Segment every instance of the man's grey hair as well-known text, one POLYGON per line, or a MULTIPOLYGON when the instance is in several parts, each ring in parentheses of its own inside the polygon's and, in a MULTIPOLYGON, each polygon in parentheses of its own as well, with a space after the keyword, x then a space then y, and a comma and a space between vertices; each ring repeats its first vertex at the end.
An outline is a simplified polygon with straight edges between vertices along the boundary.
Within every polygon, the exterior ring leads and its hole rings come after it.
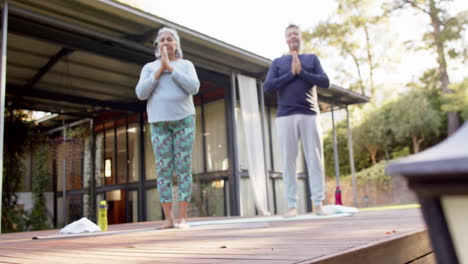
POLYGON ((298 25, 294 24, 290 24, 286 27, 285 31, 285 35, 286 35, 288 30, 291 28, 297 28, 300 32, 300 27, 298 25))
POLYGON ((159 29, 158 33, 153 43, 156 49, 155 50, 155 55, 157 59, 161 59, 161 52, 159 48, 159 39, 161 35, 161 34, 166 32, 171 34, 174 38, 176 42, 176 46, 175 57, 178 58, 183 58, 183 53, 181 48, 180 39, 180 38, 176 30, 168 27, 161 27, 163 28, 159 29))

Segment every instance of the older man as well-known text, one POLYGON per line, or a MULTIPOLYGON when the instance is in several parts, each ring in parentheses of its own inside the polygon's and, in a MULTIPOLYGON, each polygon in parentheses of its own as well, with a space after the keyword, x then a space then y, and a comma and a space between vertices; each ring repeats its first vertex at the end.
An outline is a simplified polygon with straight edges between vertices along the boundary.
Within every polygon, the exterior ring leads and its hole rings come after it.
POLYGON ((315 214, 326 214, 323 210, 324 186, 323 145, 318 103, 315 87, 319 86, 327 89, 330 84, 328 77, 322 68, 318 57, 314 54, 301 54, 301 31, 297 25, 289 25, 286 29, 286 41, 289 48, 289 53, 274 60, 270 68, 264 84, 265 93, 276 92, 278 109, 277 111, 276 126, 280 149, 283 162, 283 177, 288 207, 285 217, 293 217, 297 215, 297 191, 296 162, 298 150, 298 143, 301 139, 307 166, 312 201, 315 214))

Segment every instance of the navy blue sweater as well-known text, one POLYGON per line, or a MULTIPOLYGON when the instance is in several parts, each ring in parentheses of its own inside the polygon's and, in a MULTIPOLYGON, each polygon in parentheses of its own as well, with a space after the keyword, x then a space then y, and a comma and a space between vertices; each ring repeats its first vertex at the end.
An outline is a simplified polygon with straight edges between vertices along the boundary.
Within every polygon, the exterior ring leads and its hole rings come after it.
POLYGON ((301 63, 301 71, 299 75, 293 75, 291 70, 292 60, 292 55, 284 55, 281 57, 274 60, 270 68, 264 83, 264 92, 269 93, 276 92, 278 106, 277 117, 286 116, 296 114, 307 114, 312 115, 316 113, 311 110, 311 104, 306 101, 306 93, 315 85, 324 88, 329 88, 330 84, 328 77, 322 68, 318 57, 314 54, 300 54, 299 59, 301 63))

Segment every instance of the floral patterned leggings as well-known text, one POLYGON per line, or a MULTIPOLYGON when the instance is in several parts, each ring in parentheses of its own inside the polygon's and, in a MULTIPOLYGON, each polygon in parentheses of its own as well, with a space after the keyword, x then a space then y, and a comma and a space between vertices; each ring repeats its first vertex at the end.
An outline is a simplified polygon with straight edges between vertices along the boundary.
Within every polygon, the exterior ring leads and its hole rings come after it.
POLYGON ((160 203, 172 202, 172 177, 174 170, 177 176, 178 188, 178 195, 179 201, 186 201, 190 203, 192 191, 192 170, 191 163, 195 130, 195 116, 193 115, 181 120, 150 123, 151 139, 156 161, 157 179, 157 186, 160 197, 160 203))

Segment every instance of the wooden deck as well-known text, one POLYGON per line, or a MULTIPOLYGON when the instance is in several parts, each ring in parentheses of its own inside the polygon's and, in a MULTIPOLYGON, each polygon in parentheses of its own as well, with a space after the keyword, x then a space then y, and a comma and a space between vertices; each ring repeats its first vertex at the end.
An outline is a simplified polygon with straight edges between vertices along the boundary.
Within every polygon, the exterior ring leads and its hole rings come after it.
MULTIPOLYGON (((418 208, 394 210, 361 212, 355 215, 347 217, 321 219, 246 223, 242 224, 210 225, 200 226, 185 230, 151 230, 159 223, 151 222, 110 226, 110 230, 115 234, 67 238, 43 239, 33 240, 32 237, 58 234, 57 230, 0 235, 0 263, 64 263, 68 264, 81 263, 110 263, 114 264, 127 263, 258 263, 345 263, 350 264, 381 263, 435 263, 423 220, 418 208)), ((207 219, 191 219, 195 221, 207 219)))

